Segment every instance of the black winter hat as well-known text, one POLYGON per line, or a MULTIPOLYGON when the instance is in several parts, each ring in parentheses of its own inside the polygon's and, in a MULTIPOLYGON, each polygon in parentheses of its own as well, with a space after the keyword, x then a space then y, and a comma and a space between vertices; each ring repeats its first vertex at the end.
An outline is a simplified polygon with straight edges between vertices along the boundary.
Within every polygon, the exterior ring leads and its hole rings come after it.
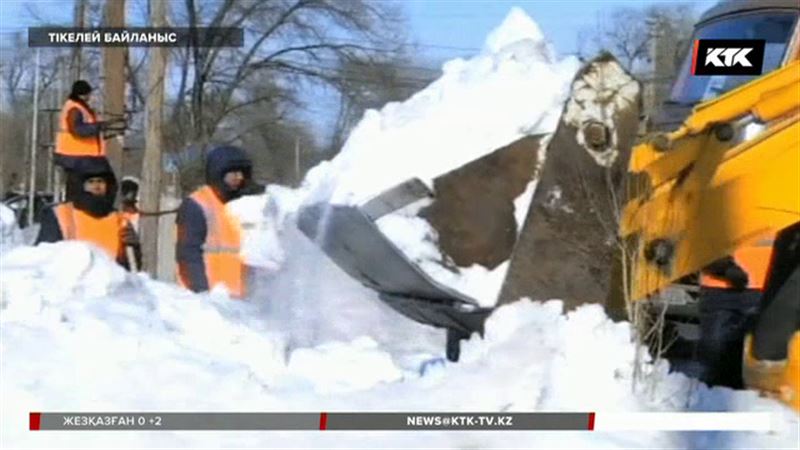
POLYGON ((252 166, 252 162, 245 150, 234 146, 220 146, 213 149, 206 157, 206 182, 213 187, 222 200, 225 202, 232 200, 243 194, 239 191, 233 191, 224 183, 223 179, 226 173, 235 170, 240 170, 244 173, 245 183, 251 182, 252 166))
POLYGON ((78 193, 76 197, 72 200, 76 208, 86 212, 95 217, 104 217, 111 213, 114 209, 114 203, 118 189, 117 181, 110 164, 105 157, 86 157, 78 160, 75 165, 74 171, 77 176, 72 177, 71 181, 73 185, 71 190, 78 193), (107 183, 106 195, 102 197, 97 197, 84 191, 83 184, 87 179, 98 176, 103 177, 107 183))
POLYGON ((78 80, 73 83, 71 91, 71 96, 75 96, 86 95, 92 92, 92 87, 87 81, 83 80, 78 80))

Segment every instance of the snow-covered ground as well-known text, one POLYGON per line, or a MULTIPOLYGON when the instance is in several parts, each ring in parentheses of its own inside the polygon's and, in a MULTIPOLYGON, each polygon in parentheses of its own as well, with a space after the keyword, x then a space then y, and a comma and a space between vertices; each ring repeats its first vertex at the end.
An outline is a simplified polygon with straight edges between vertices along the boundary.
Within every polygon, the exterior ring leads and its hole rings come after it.
MULTIPOLYGON (((244 258, 254 267, 252 294, 247 302, 231 301, 222 289, 199 295, 141 274, 128 274, 97 249, 78 241, 29 247, 16 241, 7 247, 5 237, 17 232, 1 208, 3 243, 0 272, 0 448, 242 447, 563 448, 797 448, 799 417, 776 401, 760 398, 753 392, 706 387, 680 374, 668 374, 666 365, 645 367, 661 378, 653 390, 631 391, 635 350, 627 323, 612 323, 598 306, 584 306, 565 315, 560 301, 537 302, 526 299, 498 308, 487 321, 485 336, 464 342, 459 364, 444 361, 444 333, 405 319, 379 301, 376 294, 347 277, 292 225, 293 214, 303 205, 321 199, 355 203, 414 175, 426 181, 530 132, 551 132, 564 103, 563 90, 577 67, 574 60, 557 61, 534 22, 517 9, 488 37, 484 53, 470 60, 448 62, 443 78, 406 102, 367 113, 340 156, 312 171, 298 191, 271 185, 264 196, 244 198, 230 205, 246 229, 244 258), (765 411, 773 414, 773 432, 433 432, 28 432, 28 413, 32 411, 313 411, 514 411, 765 411), (442 134, 426 148, 420 136, 442 134)), ((411 208, 379 225, 414 258, 433 259, 439 255, 429 225, 417 221, 411 208)), ((452 281, 478 298, 491 297, 493 274, 466 268, 452 281)))
POLYGON ((402 318, 379 303, 373 294, 343 275, 295 232, 286 238, 293 255, 287 259, 284 276, 271 278, 251 302, 232 301, 219 291, 199 296, 168 284, 124 272, 97 249, 75 242, 18 247, 2 255, 2 280, 0 360, 3 448, 40 447, 116 448, 121 447, 220 447, 327 446, 373 448, 380 443, 401 447, 485 447, 718 448, 788 448, 797 443, 798 416, 775 401, 757 398, 756 393, 706 387, 678 374, 664 374, 654 393, 631 393, 634 350, 626 323, 612 323, 598 306, 586 306, 564 315, 559 301, 541 303, 525 300, 499 308, 488 320, 484 340, 476 336, 464 344, 459 364, 444 362, 442 334, 402 318), (443 432, 341 433, 41 432, 27 432, 27 413, 33 411, 592 411, 770 411, 777 430, 769 433, 711 433, 645 432, 627 433, 443 432))

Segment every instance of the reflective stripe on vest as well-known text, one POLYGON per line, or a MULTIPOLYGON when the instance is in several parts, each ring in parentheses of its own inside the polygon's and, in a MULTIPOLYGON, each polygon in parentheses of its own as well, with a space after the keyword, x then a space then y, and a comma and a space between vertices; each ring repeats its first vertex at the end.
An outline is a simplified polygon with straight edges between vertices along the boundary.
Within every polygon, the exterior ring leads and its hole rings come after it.
MULTIPOLYGON (((201 207, 205 218, 207 230, 205 242, 202 247, 206 274, 210 289, 219 284, 224 284, 232 296, 242 298, 245 294, 246 270, 240 255, 241 243, 241 228, 238 220, 232 215, 228 213, 223 202, 219 199, 210 186, 204 186, 189 196, 201 207)), ((179 278, 182 284, 186 285, 185 281, 179 278)))
POLYGON ((203 251, 208 253, 233 254, 239 254, 240 248, 236 247, 214 246, 204 244, 202 247, 203 251))
POLYGON ((92 124, 97 122, 96 116, 89 110, 81 104, 72 100, 67 100, 60 113, 59 128, 56 134, 56 140, 55 153, 67 156, 106 156, 104 140, 100 137, 83 138, 69 132, 69 110, 76 108, 81 112, 84 122, 92 124))
MULTIPOLYGON (((732 256, 735 261, 748 275, 748 284, 747 288, 751 289, 762 290, 769 266, 773 243, 774 238, 774 234, 767 237, 762 237, 737 249, 732 256)), ((725 280, 719 279, 707 274, 702 273, 700 281, 701 286, 727 289, 731 287, 729 283, 725 280)))
POLYGON ((63 203, 55 207, 54 211, 64 240, 80 240, 90 242, 106 251, 110 258, 116 260, 121 253, 121 244, 120 233, 123 219, 116 211, 103 218, 96 218, 74 207, 72 203, 63 203))

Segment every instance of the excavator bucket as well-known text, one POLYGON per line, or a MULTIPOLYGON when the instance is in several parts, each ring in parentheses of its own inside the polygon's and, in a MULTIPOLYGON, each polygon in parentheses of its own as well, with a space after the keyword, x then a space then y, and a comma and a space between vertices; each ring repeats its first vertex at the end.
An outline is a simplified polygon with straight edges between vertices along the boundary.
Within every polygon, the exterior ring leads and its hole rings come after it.
POLYGON ((482 334, 484 321, 494 308, 480 306, 478 300, 436 281, 415 263, 378 228, 376 221, 386 215, 419 201, 427 201, 427 206, 419 210, 419 216, 427 220, 440 236, 439 248, 456 264, 466 266, 478 263, 494 268, 510 257, 516 238, 514 199, 521 195, 534 177, 533 171, 542 136, 524 138, 433 180, 433 191, 419 179, 411 179, 382 193, 359 206, 319 203, 301 209, 297 221, 299 229, 316 243, 340 268, 362 284, 377 291, 381 299, 398 312, 415 321, 447 330, 447 355, 450 360, 458 360, 460 341, 475 332, 482 334))
POLYGON ((437 245, 453 271, 477 264, 491 270, 508 263, 507 276, 497 297, 497 305, 525 297, 540 299, 562 298, 570 305, 605 301, 615 254, 619 190, 627 166, 628 154, 639 127, 639 84, 609 55, 604 55, 588 63, 577 75, 555 134, 524 137, 434 179, 430 188, 418 180, 409 180, 358 206, 315 204, 300 210, 298 228, 316 243, 346 273, 377 292, 388 305, 417 322, 448 329, 448 356, 452 361, 458 358, 458 340, 483 331, 483 322, 492 310, 468 295, 435 281, 381 232, 374 222, 384 215, 424 199, 426 203, 416 215, 429 223, 438 237, 437 245), (517 210, 522 202, 516 202, 536 182, 531 203, 521 205, 527 212, 527 218, 517 210))
POLYGON ((623 187, 630 151, 639 133, 640 123, 640 86, 611 55, 604 55, 588 63, 576 76, 559 124, 547 148, 547 157, 540 174, 538 185, 510 263, 509 271, 499 299, 502 304, 524 297, 539 299, 557 298, 563 300, 567 309, 589 302, 605 304, 610 315, 621 317, 625 311, 620 295, 608 295, 618 283, 612 282, 614 268, 619 267, 620 244, 617 239, 617 223, 623 199, 623 187))

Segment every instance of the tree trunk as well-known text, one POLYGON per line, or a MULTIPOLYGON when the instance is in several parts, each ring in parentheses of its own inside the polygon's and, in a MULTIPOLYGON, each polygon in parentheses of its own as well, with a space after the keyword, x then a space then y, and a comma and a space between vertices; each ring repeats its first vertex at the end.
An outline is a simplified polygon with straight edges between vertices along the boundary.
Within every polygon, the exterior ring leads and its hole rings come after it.
MULTIPOLYGON (((163 110, 167 53, 167 49, 161 47, 149 48, 150 58, 148 72, 148 94, 146 98, 146 125, 145 150, 142 172, 142 183, 140 195, 142 211, 159 211, 161 192, 161 184, 163 136, 162 128, 163 122, 163 110)), ((158 216, 141 216, 140 223, 144 269, 156 278, 158 266, 158 216)), ((153 27, 166 27, 166 0, 150 0, 151 23, 153 27)))
MULTIPOLYGON (((127 49, 123 47, 104 47, 103 52, 103 60, 104 104, 103 111, 105 120, 123 117, 125 110, 125 60, 127 49)), ((125 27, 125 0, 113 0, 105 3, 105 15, 104 19, 106 27, 125 27)), ((107 156, 117 176, 122 176, 122 139, 118 137, 106 141, 107 156)))

